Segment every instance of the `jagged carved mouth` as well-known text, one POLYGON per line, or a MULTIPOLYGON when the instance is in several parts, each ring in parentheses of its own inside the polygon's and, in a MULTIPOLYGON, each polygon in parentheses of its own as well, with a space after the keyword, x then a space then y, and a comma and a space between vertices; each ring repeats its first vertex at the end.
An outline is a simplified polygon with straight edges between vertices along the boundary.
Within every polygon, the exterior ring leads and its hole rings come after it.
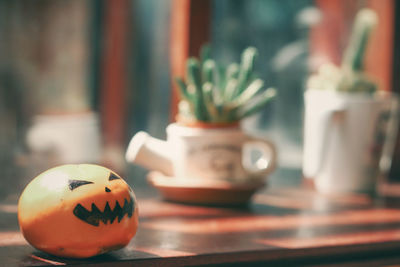
POLYGON ((126 214, 129 218, 133 216, 134 204, 132 197, 130 196, 129 202, 126 198, 122 208, 118 201, 116 201, 116 204, 113 210, 111 210, 108 200, 105 206, 104 211, 100 211, 98 207, 93 203, 92 203, 91 207, 91 211, 88 210, 80 204, 77 204, 73 211, 74 215, 85 222, 94 226, 99 226, 100 220, 106 225, 109 221, 111 225, 117 217, 119 223, 123 218, 126 214))

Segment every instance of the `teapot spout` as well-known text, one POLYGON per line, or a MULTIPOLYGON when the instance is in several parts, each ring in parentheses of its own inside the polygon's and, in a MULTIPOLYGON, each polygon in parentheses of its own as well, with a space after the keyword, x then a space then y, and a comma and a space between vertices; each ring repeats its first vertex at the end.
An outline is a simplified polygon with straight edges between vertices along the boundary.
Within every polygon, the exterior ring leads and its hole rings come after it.
POLYGON ((140 131, 132 138, 129 144, 126 152, 125 157, 128 162, 134 163, 139 165, 150 170, 155 170, 159 171, 168 176, 173 176, 173 168, 171 160, 169 155, 168 143, 165 141, 157 139, 152 137, 146 132, 140 131))

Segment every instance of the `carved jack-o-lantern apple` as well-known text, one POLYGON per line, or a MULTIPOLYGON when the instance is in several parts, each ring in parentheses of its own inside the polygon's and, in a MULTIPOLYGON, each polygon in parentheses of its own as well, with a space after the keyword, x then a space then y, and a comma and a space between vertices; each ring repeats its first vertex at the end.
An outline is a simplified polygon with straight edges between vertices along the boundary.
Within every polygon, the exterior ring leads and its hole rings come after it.
POLYGON ((111 170, 97 165, 82 164, 80 165, 65 165, 53 168, 39 175, 28 184, 20 198, 18 206, 18 216, 20 227, 24 236, 29 243, 38 249, 57 256, 82 258, 89 257, 126 246, 135 234, 138 226, 138 210, 134 194, 129 185, 111 170))

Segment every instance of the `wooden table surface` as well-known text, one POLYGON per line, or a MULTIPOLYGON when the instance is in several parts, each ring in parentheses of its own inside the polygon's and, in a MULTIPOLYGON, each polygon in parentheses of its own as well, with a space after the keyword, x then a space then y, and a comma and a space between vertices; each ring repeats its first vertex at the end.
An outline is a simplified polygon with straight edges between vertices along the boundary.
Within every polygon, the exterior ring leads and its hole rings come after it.
POLYGON ((243 265, 247 266, 250 262, 264 266, 268 261, 273 266, 345 266, 345 263, 351 266, 400 266, 400 202, 396 199, 374 199, 361 195, 335 196, 322 196, 309 189, 287 188, 265 189, 255 195, 250 205, 242 207, 213 207, 195 206, 166 202, 154 193, 138 193, 138 201, 140 212, 140 225, 137 235, 126 248, 94 258, 82 260, 74 260, 57 258, 38 251, 27 244, 18 229, 16 204, 10 203, 0 204, 0 266, 38 266, 71 264, 81 266, 129 266, 133 263, 137 266, 171 266, 212 264, 243 265))

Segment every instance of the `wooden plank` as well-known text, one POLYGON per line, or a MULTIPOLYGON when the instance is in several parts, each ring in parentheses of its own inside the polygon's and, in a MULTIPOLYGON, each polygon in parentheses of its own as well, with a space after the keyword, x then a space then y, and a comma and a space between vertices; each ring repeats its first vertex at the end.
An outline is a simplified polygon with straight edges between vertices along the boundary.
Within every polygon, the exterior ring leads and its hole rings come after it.
POLYGON ((316 64, 319 65, 323 63, 330 62, 339 65, 341 61, 342 51, 341 41, 343 33, 347 27, 343 5, 345 4, 341 0, 335 1, 316 0, 315 3, 321 12, 322 18, 320 23, 314 27, 310 33, 310 48, 312 57, 317 61, 316 64))
POLYGON ((173 122, 177 113, 178 95, 177 87, 175 83, 174 78, 178 76, 183 77, 185 76, 185 67, 186 59, 191 56, 198 56, 201 46, 209 41, 211 17, 211 0, 205 0, 197 1, 195 0, 173 0, 172 4, 170 53, 171 69, 172 91, 170 117, 173 122))
POLYGON ((105 1, 104 18, 105 22, 104 35, 104 51, 102 63, 102 73, 101 104, 99 108, 102 116, 102 124, 104 132, 104 141, 106 145, 119 146, 123 144, 125 131, 126 101, 126 58, 128 21, 128 17, 130 6, 128 0, 118 0, 114 1, 105 1))
POLYGON ((366 59, 366 72, 374 79, 376 79, 381 90, 392 91, 393 62, 394 46, 394 0, 388 0, 384 1, 378 0, 369 0, 367 5, 377 13, 379 20, 378 25, 371 37, 368 49, 368 53, 366 59))
MULTIPOLYGON (((400 95, 400 75, 398 75, 400 72, 400 1, 395 1, 395 8, 394 34, 395 32, 394 38, 394 42, 393 47, 394 45, 393 64, 393 73, 392 77, 393 91, 400 95)), ((398 136, 394 153, 392 165, 389 176, 389 181, 392 182, 392 181, 396 182, 400 182, 400 139, 399 134, 398 136)), ((397 195, 400 195, 399 190, 396 191, 397 195)), ((391 186, 392 190, 394 188, 391 186)), ((397 189, 400 189, 398 186, 397 189)), ((399 131, 400 134, 400 128, 399 131)))

